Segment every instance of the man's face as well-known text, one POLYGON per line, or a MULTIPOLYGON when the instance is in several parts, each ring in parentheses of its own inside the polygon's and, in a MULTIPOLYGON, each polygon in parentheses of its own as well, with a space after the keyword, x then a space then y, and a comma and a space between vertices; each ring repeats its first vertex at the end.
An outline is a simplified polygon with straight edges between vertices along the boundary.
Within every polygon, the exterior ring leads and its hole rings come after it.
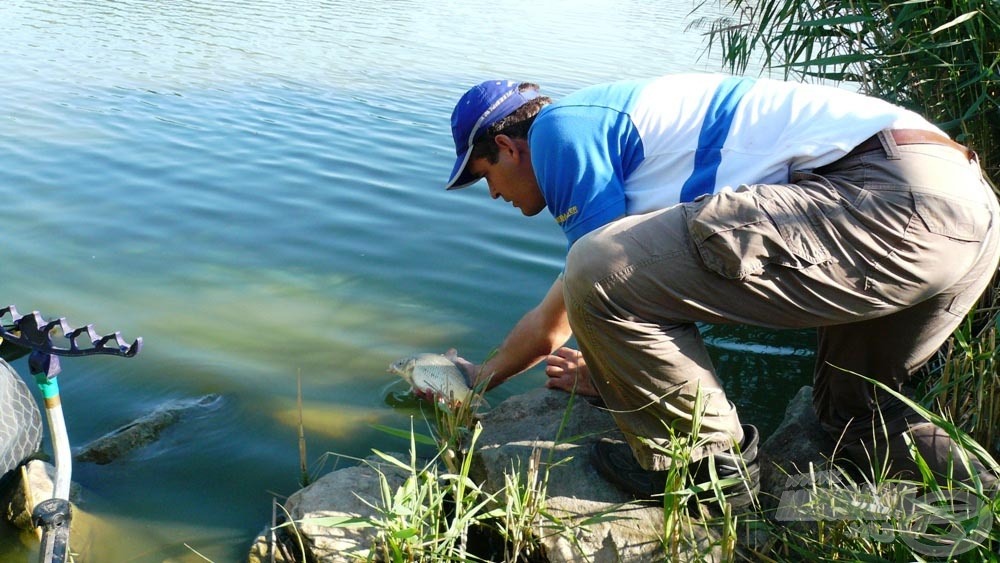
POLYGON ((534 216, 543 210, 546 205, 532 168, 527 142, 521 139, 512 139, 501 134, 496 140, 500 149, 497 163, 491 163, 485 158, 478 158, 468 163, 468 170, 473 174, 486 180, 492 199, 502 198, 520 210, 526 216, 534 216))

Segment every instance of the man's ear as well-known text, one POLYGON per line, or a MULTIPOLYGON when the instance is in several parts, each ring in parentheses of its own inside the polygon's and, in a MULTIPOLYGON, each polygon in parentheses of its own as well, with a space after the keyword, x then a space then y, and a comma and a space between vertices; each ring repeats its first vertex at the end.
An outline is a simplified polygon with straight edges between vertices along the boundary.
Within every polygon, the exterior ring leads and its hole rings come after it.
POLYGON ((497 146, 500 152, 506 152, 512 156, 515 160, 519 160, 522 154, 522 144, 526 144, 526 142, 520 139, 516 139, 504 134, 497 134, 494 139, 497 146))

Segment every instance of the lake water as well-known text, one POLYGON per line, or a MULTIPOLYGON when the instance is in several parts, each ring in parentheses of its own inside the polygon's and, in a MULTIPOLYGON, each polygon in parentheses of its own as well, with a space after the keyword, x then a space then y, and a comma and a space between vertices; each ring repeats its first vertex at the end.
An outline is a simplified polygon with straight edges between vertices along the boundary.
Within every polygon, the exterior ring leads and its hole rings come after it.
MULTIPOLYGON (((169 428, 158 442, 108 465, 74 464, 82 531, 73 540, 84 561, 204 561, 194 550, 217 562, 242 560, 250 542, 271 518, 271 499, 298 489, 296 377, 302 377, 308 457, 316 475, 336 465, 326 452, 363 457, 372 449, 403 450, 405 443, 372 428, 373 423, 407 429, 415 404, 393 400, 407 389, 385 370, 393 359, 419 351, 443 351, 453 345, 469 359, 482 360, 523 313, 536 303, 562 266, 565 240, 547 212, 528 220, 478 187, 455 193, 441 189, 454 159, 448 122, 453 103, 470 85, 492 77, 532 80, 554 98, 594 82, 720 67, 703 56, 700 32, 686 30, 696 3, 631 0, 580 0, 488 2, 399 0, 374 3, 298 0, 286 1, 8 0, 0 5, 0 192, 2 228, 0 302, 29 310, 145 340, 144 351, 131 361, 106 357, 64 360, 60 382, 71 443, 78 447, 168 402, 219 393, 220 403, 169 428)), ((810 377, 812 336, 735 327, 706 327, 706 335, 732 398, 765 433, 776 425, 787 401, 810 377)), ((9 530, 0 535, 0 561, 33 561, 34 547, 9 530)), ((490 393, 491 404, 541 384, 545 375, 538 368, 490 393)))

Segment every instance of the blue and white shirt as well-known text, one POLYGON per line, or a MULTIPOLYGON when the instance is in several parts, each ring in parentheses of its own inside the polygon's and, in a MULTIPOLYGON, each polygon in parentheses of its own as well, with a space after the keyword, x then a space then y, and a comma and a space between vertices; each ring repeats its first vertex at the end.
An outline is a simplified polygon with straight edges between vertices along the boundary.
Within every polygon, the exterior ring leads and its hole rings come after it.
POLYGON ((645 213, 695 199, 699 195, 756 183, 787 183, 791 170, 806 170, 832 163, 884 127, 940 131, 917 114, 878 99, 832 87, 706 74, 679 74, 649 80, 617 82, 585 88, 543 108, 529 132, 532 164, 547 205, 571 244, 585 234, 620 217, 645 213))

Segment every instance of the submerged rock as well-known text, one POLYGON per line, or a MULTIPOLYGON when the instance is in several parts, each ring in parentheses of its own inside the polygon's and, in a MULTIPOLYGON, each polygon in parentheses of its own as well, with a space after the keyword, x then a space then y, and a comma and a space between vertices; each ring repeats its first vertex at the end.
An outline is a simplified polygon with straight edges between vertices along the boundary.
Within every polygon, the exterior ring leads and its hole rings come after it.
MULTIPOLYGON (((0 503, 2 507, 4 519, 15 528, 28 535, 22 535, 22 540, 33 537, 36 541, 41 539, 42 530, 34 525, 33 514, 37 505, 52 498, 55 487, 56 473, 55 467, 49 463, 39 459, 32 459, 12 472, 0 493, 0 503)), ((89 528, 89 519, 77 507, 80 497, 80 486, 73 481, 70 486, 69 499, 72 505, 72 516, 70 523, 74 551, 78 551, 81 547, 88 545, 89 539, 83 532, 89 528)))
POLYGON ((220 402, 220 395, 210 394, 197 399, 185 399, 166 403, 147 415, 137 419, 101 437, 82 447, 73 458, 77 461, 104 464, 110 463, 133 450, 149 444, 157 440, 163 430, 178 422, 189 411, 209 408, 220 402))
POLYGON ((8 497, 3 499, 4 515, 8 522, 21 530, 33 530, 32 513, 38 503, 52 497, 55 478, 55 468, 49 463, 35 459, 17 468, 18 474, 13 480, 8 497))

